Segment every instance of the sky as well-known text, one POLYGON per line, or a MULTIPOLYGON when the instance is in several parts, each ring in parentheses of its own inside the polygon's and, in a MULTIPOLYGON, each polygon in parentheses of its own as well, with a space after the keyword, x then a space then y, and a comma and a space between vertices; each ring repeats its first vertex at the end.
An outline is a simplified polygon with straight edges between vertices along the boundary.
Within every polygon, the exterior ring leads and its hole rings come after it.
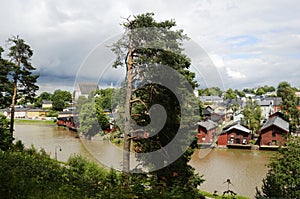
POLYGON ((119 25, 124 22, 127 17, 147 12, 155 13, 154 18, 158 21, 173 19, 177 22, 177 29, 183 29, 185 34, 190 37, 190 41, 186 44, 187 54, 192 60, 192 70, 196 73, 196 77, 202 87, 217 86, 224 89, 232 88, 237 89, 250 88, 267 85, 277 86, 280 81, 287 81, 296 87, 300 87, 300 1, 296 0, 253 0, 249 1, 233 0, 190 0, 186 1, 174 0, 116 0, 112 1, 94 0, 81 1, 77 0, 0 0, 0 47, 9 48, 5 40, 14 35, 18 35, 26 41, 34 51, 32 62, 40 76, 38 80, 40 91, 52 92, 57 89, 73 91, 77 82, 86 81, 98 81, 101 86, 115 85, 124 79, 125 68, 112 69, 111 65, 114 59, 114 55, 110 50, 110 46, 125 30, 119 25))

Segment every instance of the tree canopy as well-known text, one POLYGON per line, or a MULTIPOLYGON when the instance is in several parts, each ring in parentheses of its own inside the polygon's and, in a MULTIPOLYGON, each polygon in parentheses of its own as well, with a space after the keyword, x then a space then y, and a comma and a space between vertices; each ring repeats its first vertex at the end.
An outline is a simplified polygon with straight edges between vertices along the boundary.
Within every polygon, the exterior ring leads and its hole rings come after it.
POLYGON ((37 69, 33 67, 30 61, 33 54, 31 47, 22 39, 18 36, 14 36, 8 39, 9 49, 8 57, 10 58, 9 63, 4 65, 7 67, 8 73, 8 78, 13 86, 9 89, 8 88, 8 93, 11 93, 11 116, 10 129, 10 133, 13 134, 14 126, 14 114, 15 110, 14 106, 18 97, 22 97, 23 100, 33 102, 37 91, 39 87, 36 85, 37 79, 40 75, 32 73, 37 69), (13 92, 10 91, 12 87, 13 92))
POLYGON ((293 133, 300 124, 300 122, 299 118, 300 112, 297 108, 298 102, 299 104, 299 99, 296 97, 295 92, 298 90, 294 88, 287 82, 280 82, 277 88, 277 96, 282 98, 281 109, 281 110, 284 115, 286 120, 290 122, 290 131, 293 133))
POLYGON ((287 146, 279 149, 278 153, 271 159, 268 166, 269 170, 266 176, 263 180, 262 191, 257 190, 257 194, 256 198, 300 198, 300 161, 299 157, 300 151, 300 137, 296 137, 291 139, 287 142, 287 146))
POLYGON ((65 91, 58 89, 59 90, 55 90, 51 97, 51 99, 53 103, 53 109, 58 111, 62 111, 67 105, 67 102, 72 102, 72 96, 70 92, 69 91, 65 91))
POLYGON ((252 99, 248 99, 245 106, 243 110, 244 120, 245 125, 253 132, 251 133, 255 133, 260 129, 262 117, 262 113, 261 109, 256 100, 254 102, 252 99))

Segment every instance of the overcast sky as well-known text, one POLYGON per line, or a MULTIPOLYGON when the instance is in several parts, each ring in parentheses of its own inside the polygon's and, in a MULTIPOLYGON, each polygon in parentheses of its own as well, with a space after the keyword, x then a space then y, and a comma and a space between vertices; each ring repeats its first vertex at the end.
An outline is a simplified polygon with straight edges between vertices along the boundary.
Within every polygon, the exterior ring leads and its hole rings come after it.
POLYGON ((194 47, 189 54, 194 55, 192 66, 202 87, 217 85, 226 88, 240 88, 270 85, 277 86, 280 81, 289 81, 293 86, 300 87, 300 1, 264 0, 253 0, 249 1, 231 0, 214 1, 204 0, 191 0, 187 1, 177 0, 115 0, 111 1, 91 0, 82 1, 76 0, 1 0, 0 9, 0 45, 7 49, 5 41, 12 35, 19 35, 34 49, 33 63, 41 75, 38 82, 41 91, 52 91, 59 88, 72 91, 75 81, 95 81, 95 74, 99 83, 110 84, 123 79, 124 69, 114 70, 110 67, 113 57, 108 47, 124 31, 120 25, 128 16, 154 11, 156 20, 174 19, 177 23, 178 28, 182 29, 191 39, 192 44, 187 44, 188 48, 194 47), (211 68, 201 66, 203 54, 212 61, 211 68), (200 53, 201 60, 197 60, 200 53), (213 79, 219 82, 214 84, 213 79), (95 65, 97 65, 97 70, 95 73, 95 65))

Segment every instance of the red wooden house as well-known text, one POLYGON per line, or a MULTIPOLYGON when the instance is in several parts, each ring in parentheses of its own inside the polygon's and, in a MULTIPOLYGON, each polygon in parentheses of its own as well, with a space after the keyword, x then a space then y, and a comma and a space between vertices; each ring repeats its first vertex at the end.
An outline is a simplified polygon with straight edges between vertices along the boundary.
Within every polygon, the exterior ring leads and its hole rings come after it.
POLYGON ((217 136, 218 131, 218 127, 217 123, 214 122, 210 120, 206 120, 197 123, 198 127, 198 134, 197 132, 196 136, 199 140, 198 143, 212 143, 215 136, 217 136))
POLYGON ((238 123, 234 123, 224 128, 221 134, 219 135, 218 140, 218 145, 220 146, 239 145, 249 145, 249 142, 251 138, 251 131, 247 128, 238 123))
POLYGON ((284 143, 287 135, 288 135, 289 131, 289 123, 282 118, 282 114, 278 113, 274 113, 274 114, 269 117, 269 118, 264 124, 260 130, 260 146, 262 147, 269 146, 278 147, 285 144, 284 143))

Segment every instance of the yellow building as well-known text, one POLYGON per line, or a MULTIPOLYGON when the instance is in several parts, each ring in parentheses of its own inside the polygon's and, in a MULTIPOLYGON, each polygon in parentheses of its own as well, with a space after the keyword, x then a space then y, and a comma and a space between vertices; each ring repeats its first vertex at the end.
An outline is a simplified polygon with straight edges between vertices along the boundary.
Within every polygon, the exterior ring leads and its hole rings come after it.
POLYGON ((49 111, 48 110, 36 109, 29 109, 27 112, 27 117, 30 119, 40 119, 44 117, 46 117, 46 115, 49 111))
POLYGON ((53 107, 52 102, 53 101, 48 101, 44 100, 42 102, 42 109, 52 109, 52 105, 53 107))

